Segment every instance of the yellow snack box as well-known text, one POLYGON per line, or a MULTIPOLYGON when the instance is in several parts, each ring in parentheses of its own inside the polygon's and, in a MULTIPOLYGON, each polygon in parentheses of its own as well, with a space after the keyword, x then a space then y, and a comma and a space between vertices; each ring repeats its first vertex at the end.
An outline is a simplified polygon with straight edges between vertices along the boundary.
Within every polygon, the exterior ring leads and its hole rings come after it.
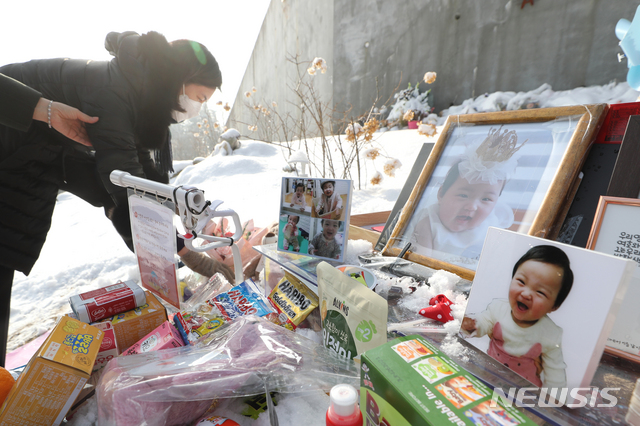
POLYGON ((269 300, 276 309, 279 315, 279 322, 286 328, 293 330, 318 306, 318 297, 300 281, 296 277, 285 271, 285 275, 270 293, 269 300))
POLYGON ((11 390, 0 410, 0 425, 56 425, 60 424, 92 373, 92 369, 104 335, 102 331, 97 328, 67 316, 64 316, 29 362, 11 390))

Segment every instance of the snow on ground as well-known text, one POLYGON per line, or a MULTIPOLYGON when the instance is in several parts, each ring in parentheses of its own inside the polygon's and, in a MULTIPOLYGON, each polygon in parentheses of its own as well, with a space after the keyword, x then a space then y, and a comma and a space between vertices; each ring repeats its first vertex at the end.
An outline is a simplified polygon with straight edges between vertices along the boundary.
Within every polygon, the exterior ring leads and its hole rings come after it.
MULTIPOLYGON (((139 281, 136 259, 119 237, 101 209, 96 208, 69 193, 61 193, 58 197, 50 231, 39 259, 28 277, 16 272, 12 293, 9 351, 27 342, 53 327, 57 317, 70 311, 68 296, 114 283, 119 280, 133 279, 139 281)), ((247 141, 231 156, 211 156, 197 164, 185 167, 172 183, 176 185, 191 185, 203 190, 207 199, 224 201, 222 209, 230 208, 238 212, 242 222, 253 219, 256 226, 265 227, 278 220, 280 196, 281 178, 286 175, 282 170, 286 163, 280 147, 262 142, 247 141)), ((418 151, 424 142, 431 140, 413 130, 378 133, 377 143, 405 164, 393 178, 385 176, 382 186, 369 186, 353 194, 352 214, 390 210, 407 177, 418 151)), ((373 165, 369 163, 369 177, 373 174, 373 165)))
MULTIPOLYGON (((39 260, 28 277, 18 272, 14 280, 11 309, 9 351, 35 338, 51 328, 59 315, 70 312, 68 296, 114 283, 119 280, 133 279, 139 281, 136 259, 121 240, 102 211, 67 193, 61 193, 58 197, 51 228, 39 260)), ((178 185, 191 185, 204 190, 207 200, 224 200, 223 208, 235 209, 242 221, 253 219, 256 226, 265 227, 278 219, 281 181, 286 157, 278 146, 261 142, 243 141, 242 147, 231 156, 209 157, 197 164, 185 167, 184 161, 178 165, 184 169, 172 183, 178 185)), ((547 85, 527 93, 499 92, 480 96, 444 111, 443 115, 511 109, 532 106, 546 107, 594 103, 634 102, 639 94, 624 83, 555 92, 547 85)), ((416 130, 401 130, 376 133, 375 144, 380 146, 384 153, 399 160, 403 164, 394 177, 385 176, 380 185, 364 184, 363 188, 354 192, 351 214, 391 210, 423 143, 436 140, 418 134, 416 130)), ((95 412, 88 406, 84 414, 73 420, 75 424, 95 424, 95 412)), ((382 163, 367 163, 365 175, 371 178, 376 170, 382 172, 382 163)))

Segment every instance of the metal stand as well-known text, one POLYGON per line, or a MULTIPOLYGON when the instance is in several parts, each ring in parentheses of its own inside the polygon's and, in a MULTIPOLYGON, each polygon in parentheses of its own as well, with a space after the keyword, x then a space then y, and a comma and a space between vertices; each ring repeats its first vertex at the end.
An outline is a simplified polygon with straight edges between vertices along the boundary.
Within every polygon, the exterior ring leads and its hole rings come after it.
POLYGON ((242 226, 237 213, 232 210, 215 210, 224 202, 217 200, 212 202, 205 200, 204 191, 193 187, 177 186, 164 184, 133 176, 130 173, 118 170, 113 170, 110 175, 110 179, 113 184, 160 197, 173 201, 177 209, 176 214, 178 214, 187 233, 181 236, 185 241, 185 245, 190 251, 203 252, 217 247, 231 246, 233 255, 235 278, 237 284, 243 281, 242 263, 239 249, 235 243, 242 237, 242 226), (200 234, 208 222, 215 217, 232 217, 236 231, 232 237, 220 237, 200 234), (196 247, 192 243, 197 237, 210 242, 207 244, 196 247))

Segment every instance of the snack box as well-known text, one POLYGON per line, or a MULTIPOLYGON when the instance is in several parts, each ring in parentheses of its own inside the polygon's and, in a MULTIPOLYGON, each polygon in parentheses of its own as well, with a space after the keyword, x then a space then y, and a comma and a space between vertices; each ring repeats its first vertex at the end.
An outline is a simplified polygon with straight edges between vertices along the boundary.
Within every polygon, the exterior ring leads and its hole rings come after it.
POLYGON ((103 340, 101 345, 93 367, 93 371, 96 371, 105 366, 112 359, 120 354, 113 325, 109 322, 100 322, 92 324, 92 325, 101 330, 104 334, 103 340))
POLYGON ((413 335, 398 338, 386 344, 367 351, 362 355, 361 364, 360 408, 366 425, 383 426, 442 425, 535 425, 533 421, 525 416, 515 407, 506 406, 499 402, 491 402, 492 390, 454 362, 434 345, 421 336, 413 335))
POLYGON ((22 372, 0 409, 0 425, 56 425, 60 424, 80 392, 91 375, 95 359, 103 339, 103 333, 100 329, 67 316, 63 316, 22 372))
POLYGON ((180 335, 176 329, 169 321, 165 321, 158 327, 144 337, 139 341, 122 353, 123 356, 147 352, 185 346, 180 335))
POLYGON ((123 350, 132 346, 167 320, 167 316, 166 309, 151 292, 145 292, 147 303, 137 308, 100 321, 101 322, 109 322, 113 326, 116 342, 117 340, 119 355, 123 350))

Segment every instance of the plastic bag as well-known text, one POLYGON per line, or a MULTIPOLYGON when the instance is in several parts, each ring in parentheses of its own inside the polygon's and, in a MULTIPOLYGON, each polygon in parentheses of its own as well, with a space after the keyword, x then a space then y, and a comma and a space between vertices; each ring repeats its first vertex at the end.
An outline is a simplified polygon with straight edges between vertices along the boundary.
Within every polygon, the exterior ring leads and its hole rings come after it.
POLYGON ((267 383, 270 391, 290 393, 318 389, 328 392, 335 384, 344 383, 359 387, 359 371, 353 361, 340 359, 319 344, 259 317, 245 316, 228 323, 192 347, 184 347, 115 358, 105 368, 96 390, 99 410, 99 425, 104 426, 165 425, 190 424, 205 414, 215 399, 263 394, 267 383))

